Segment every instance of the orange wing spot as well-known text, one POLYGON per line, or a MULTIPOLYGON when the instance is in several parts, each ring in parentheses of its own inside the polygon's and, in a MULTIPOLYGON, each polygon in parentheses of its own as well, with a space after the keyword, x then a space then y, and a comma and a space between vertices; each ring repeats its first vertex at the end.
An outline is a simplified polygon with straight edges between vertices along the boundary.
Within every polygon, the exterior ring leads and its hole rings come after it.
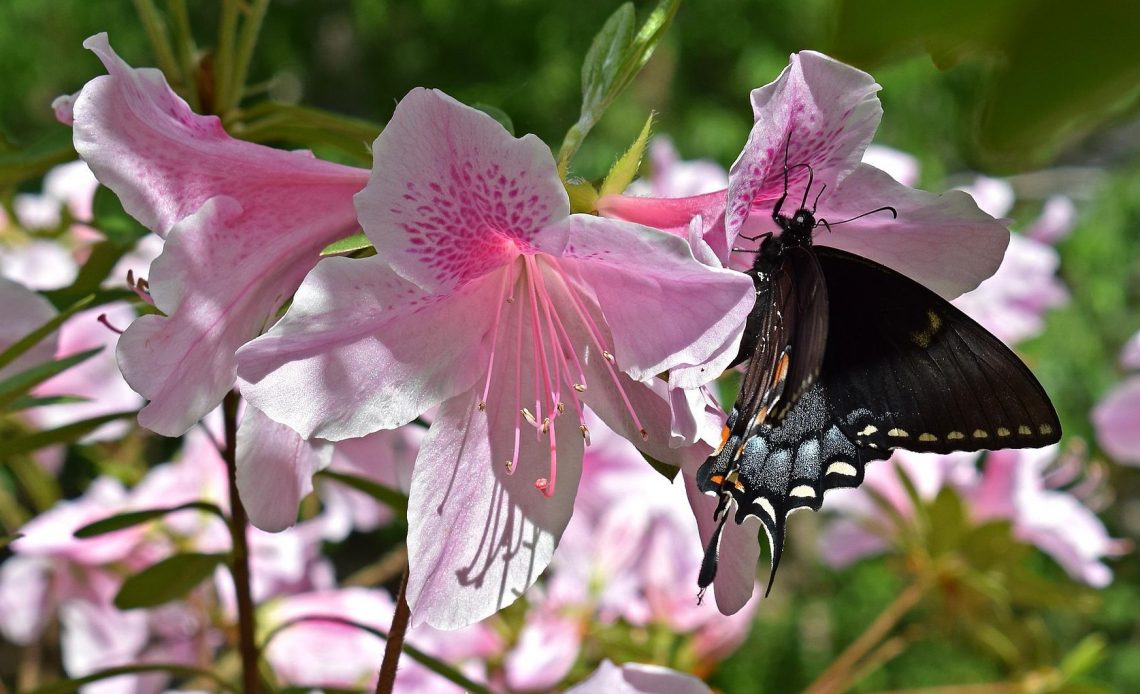
POLYGON ((782 382, 786 379, 790 363, 790 353, 785 351, 778 362, 772 378, 772 383, 777 384, 782 382))
POLYGON ((739 480, 736 480, 734 485, 736 489, 742 493, 746 490, 743 483, 738 479, 739 480))
POLYGON ((766 418, 769 412, 769 406, 765 406, 760 408, 753 420, 752 424, 753 428, 759 425, 766 420, 766 418))
POLYGON ((713 454, 715 456, 719 455, 723 450, 730 436, 730 431, 729 426, 725 425, 722 430, 722 439, 719 445, 716 450, 713 454))
POLYGON ((719 485, 723 483, 724 477, 723 475, 713 475, 708 479, 715 484, 719 485))

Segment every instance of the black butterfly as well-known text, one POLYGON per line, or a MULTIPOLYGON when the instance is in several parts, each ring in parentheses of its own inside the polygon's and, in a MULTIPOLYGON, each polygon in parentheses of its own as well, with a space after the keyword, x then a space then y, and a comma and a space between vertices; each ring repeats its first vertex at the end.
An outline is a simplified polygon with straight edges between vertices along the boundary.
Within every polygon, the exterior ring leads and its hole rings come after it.
MULTIPOLYGON (((739 394, 726 425, 721 446, 698 470, 699 489, 721 497, 713 518, 719 523, 706 551, 698 582, 702 594, 715 577, 720 539, 733 500, 737 524, 755 515, 766 529, 772 554, 769 592, 782 552, 786 517, 797 508, 819 509, 826 489, 858 486, 863 480, 865 462, 889 458, 893 449, 941 453, 987 449, 1038 447, 1059 441, 1060 423, 1050 400, 1032 373, 1005 344, 933 291, 887 267, 840 250, 811 245, 815 228, 832 226, 805 207, 814 172, 805 164, 809 176, 802 203, 791 218, 780 213, 788 194, 788 168, 785 157, 784 192, 771 213, 780 235, 764 234, 751 271, 757 294, 734 365, 748 359, 739 394)), ((889 212, 897 218, 895 208, 886 207, 866 213, 889 212)))

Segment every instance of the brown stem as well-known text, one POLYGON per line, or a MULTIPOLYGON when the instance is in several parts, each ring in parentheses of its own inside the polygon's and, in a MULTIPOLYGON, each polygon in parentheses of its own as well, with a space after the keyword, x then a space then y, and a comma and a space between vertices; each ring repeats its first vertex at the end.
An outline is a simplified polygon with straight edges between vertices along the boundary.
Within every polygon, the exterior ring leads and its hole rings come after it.
POLYGON ((853 667, 884 639, 903 617, 916 605, 926 592, 925 584, 920 582, 911 585, 896 597, 863 632, 856 640, 845 649, 805 691, 805 694, 834 694, 844 691, 850 680, 853 667))
POLYGON ((410 609, 406 600, 406 593, 408 578, 408 573, 406 565, 401 580, 396 601, 396 608, 388 635, 384 655, 379 674, 376 690, 376 694, 391 694, 394 687, 398 662, 401 653, 410 615, 410 609))
POLYGON ((247 541, 248 518, 239 496, 236 479, 236 446, 237 412, 240 396, 232 390, 224 399, 223 404, 225 443, 224 456, 228 471, 231 513, 229 525, 232 547, 232 559, 231 572, 234 578, 238 615, 238 644, 242 667, 243 693, 248 694, 260 694, 261 686, 258 670, 259 650, 255 638, 256 628, 254 608, 251 591, 249 553, 247 541))

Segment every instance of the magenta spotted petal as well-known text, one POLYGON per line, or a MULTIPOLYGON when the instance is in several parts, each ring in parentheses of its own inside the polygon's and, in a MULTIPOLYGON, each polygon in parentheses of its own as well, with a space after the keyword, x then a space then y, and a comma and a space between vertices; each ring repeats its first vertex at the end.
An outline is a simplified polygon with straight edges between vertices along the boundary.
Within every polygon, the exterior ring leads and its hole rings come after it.
POLYGON ((91 80, 76 97, 60 100, 57 111, 73 123, 75 147, 102 183, 116 192, 127 211, 167 241, 148 278, 155 304, 166 316, 148 316, 133 323, 119 342, 120 367, 132 388, 151 401, 139 414, 139 423, 159 433, 176 437, 216 405, 235 382, 235 350, 263 330, 319 258, 320 248, 358 228, 350 197, 366 184, 366 171, 317 160, 306 153, 287 152, 235 140, 227 135, 217 117, 196 115, 170 88, 156 69, 132 69, 112 51, 103 33, 84 42, 101 59, 110 74, 91 80))

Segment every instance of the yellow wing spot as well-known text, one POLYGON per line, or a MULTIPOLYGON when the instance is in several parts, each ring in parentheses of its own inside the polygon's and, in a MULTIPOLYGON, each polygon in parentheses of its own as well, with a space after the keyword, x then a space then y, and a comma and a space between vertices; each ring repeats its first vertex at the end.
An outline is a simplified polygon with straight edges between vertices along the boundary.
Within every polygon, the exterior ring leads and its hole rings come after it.
POLYGON ((922 442, 934 442, 938 440, 938 437, 932 434, 928 433, 923 433, 919 435, 918 440, 922 442))
POLYGON ((1040 435, 1050 435, 1053 433, 1053 429, 1051 425, 1046 424, 1042 424, 1039 428, 1040 435))
POLYGON ((996 430, 997 435, 1000 437, 1007 437, 1011 435, 1011 431, 1004 427, 998 427, 996 430))
POLYGON ((956 431, 952 431, 947 434, 947 440, 960 440, 965 438, 965 436, 962 432, 956 431))
POLYGON ((816 492, 811 486, 805 485, 799 485, 791 489, 790 496, 800 498, 812 498, 816 497, 816 492))
POLYGON ((926 314, 930 325, 930 331, 933 333, 939 331, 942 325, 942 321, 939 315, 932 309, 928 309, 926 314))
POLYGON ((905 438, 909 436, 908 432, 900 428, 892 428, 887 432, 888 436, 901 438, 905 438))
POLYGON ((1018 434, 1025 436, 1031 435, 1032 433, 1031 429, 1026 425, 1020 425, 1018 428, 1018 434))
POLYGON ((909 335, 913 341, 918 347, 927 348, 935 334, 942 328, 942 318, 932 309, 928 309, 926 313, 926 317, 928 321, 928 325, 925 329, 913 332, 909 335))
POLYGON ((973 438, 978 439, 983 439, 988 438, 988 434, 985 430, 977 429, 972 432, 973 438))
POLYGON ((767 498, 759 497, 754 503, 760 507, 770 518, 775 519, 776 515, 775 510, 771 502, 767 498))
POLYGON ((862 430, 856 435, 861 436, 868 436, 878 432, 878 427, 869 424, 862 430))
POLYGON ((841 461, 837 461, 830 464, 827 469, 825 474, 838 474, 850 477, 854 477, 857 476, 857 471, 855 467, 849 463, 841 461))

